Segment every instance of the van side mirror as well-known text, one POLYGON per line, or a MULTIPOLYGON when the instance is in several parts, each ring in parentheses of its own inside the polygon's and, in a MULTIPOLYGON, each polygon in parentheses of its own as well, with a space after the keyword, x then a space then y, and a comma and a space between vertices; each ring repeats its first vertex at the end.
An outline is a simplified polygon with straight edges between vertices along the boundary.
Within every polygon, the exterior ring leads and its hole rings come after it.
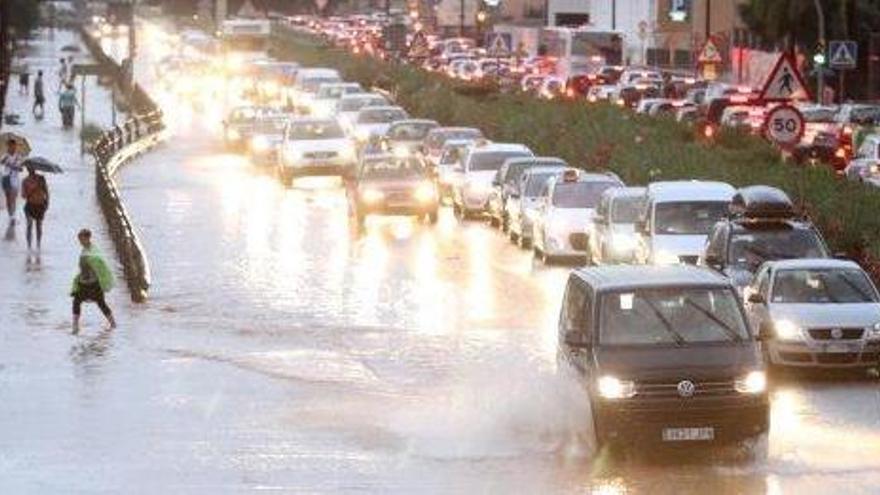
POLYGON ((648 230, 648 224, 646 220, 642 219, 640 219, 635 223, 635 227, 636 231, 643 233, 649 233, 648 230))
POLYGON ((707 253, 705 256, 705 264, 713 268, 723 268, 723 261, 720 256, 716 253, 707 253))
POLYGON ((565 333, 565 337, 564 341, 567 346, 575 348, 589 348, 590 344, 586 336, 582 331, 576 330, 567 330, 565 333))
POLYGON ((759 293, 753 293, 748 296, 748 302, 754 304, 764 304, 767 302, 766 301, 763 295, 759 293))

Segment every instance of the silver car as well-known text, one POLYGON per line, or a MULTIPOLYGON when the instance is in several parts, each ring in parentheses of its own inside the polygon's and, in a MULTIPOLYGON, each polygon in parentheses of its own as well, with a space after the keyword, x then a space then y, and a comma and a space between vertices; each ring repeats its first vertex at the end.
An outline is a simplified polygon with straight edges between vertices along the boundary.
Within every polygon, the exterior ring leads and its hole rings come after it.
POLYGON ((771 364, 791 367, 854 368, 877 367, 880 354, 880 295, 868 276, 856 263, 843 260, 816 258, 765 262, 750 286, 745 291, 747 313, 753 328, 757 329, 764 344, 764 350, 771 364))

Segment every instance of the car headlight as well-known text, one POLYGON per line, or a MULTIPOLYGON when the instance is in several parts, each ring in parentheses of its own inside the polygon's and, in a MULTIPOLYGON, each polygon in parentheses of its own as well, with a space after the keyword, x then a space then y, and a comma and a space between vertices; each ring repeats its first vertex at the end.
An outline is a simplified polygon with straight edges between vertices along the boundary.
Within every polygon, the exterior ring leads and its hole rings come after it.
POLYGON ((436 188, 433 183, 427 182, 423 182, 417 186, 414 192, 414 196, 419 202, 426 203, 431 202, 435 200, 437 196, 436 192, 436 188))
POLYGON ((393 148, 393 155, 398 158, 405 158, 410 155, 410 151, 408 147, 404 145, 395 145, 393 148))
POLYGON ((303 157, 302 151, 298 149, 291 146, 288 146, 283 149, 283 158, 285 162, 293 162, 299 160, 303 157))
POLYGON ((602 398, 611 400, 631 398, 636 395, 636 391, 635 382, 628 380, 621 380, 612 376, 607 375, 599 378, 597 383, 598 387, 598 393, 602 398))
POLYGON ((355 132, 355 137, 358 141, 363 142, 365 142, 369 140, 370 136, 370 132, 366 129, 357 129, 355 132))
POLYGON ((880 340, 880 322, 867 329, 867 338, 873 340, 880 340))
POLYGON ((242 136, 240 132, 235 129, 229 129, 227 132, 227 137, 229 140, 236 141, 240 140, 242 136))
POLYGON ((775 321, 773 325, 775 335, 777 339, 787 341, 798 341, 803 340, 802 330, 797 325, 790 321, 786 320, 782 320, 778 321, 775 321))
POLYGON ((269 140, 264 136, 257 136, 251 139, 251 145, 252 149, 256 152, 262 153, 268 151, 270 147, 269 140))
POLYGON ((660 265, 679 264, 680 260, 678 256, 670 252, 660 250, 654 257, 654 264, 660 265))
POLYGON ((356 158, 356 151, 352 145, 348 144, 340 151, 340 156, 345 160, 352 160, 356 158))
POLYGON ((611 240, 611 245, 613 250, 618 252, 623 251, 627 251, 635 249, 637 245, 637 241, 636 237, 632 235, 627 235, 619 234, 613 236, 611 240))
POLYGON ((762 393, 766 390, 767 384, 766 375, 764 371, 751 371, 742 378, 735 380, 734 387, 737 392, 745 394, 758 394, 762 393))
POLYGON ((382 191, 374 189, 367 189, 362 192, 361 196, 364 202, 369 203, 376 203, 382 201, 384 198, 384 194, 382 191))

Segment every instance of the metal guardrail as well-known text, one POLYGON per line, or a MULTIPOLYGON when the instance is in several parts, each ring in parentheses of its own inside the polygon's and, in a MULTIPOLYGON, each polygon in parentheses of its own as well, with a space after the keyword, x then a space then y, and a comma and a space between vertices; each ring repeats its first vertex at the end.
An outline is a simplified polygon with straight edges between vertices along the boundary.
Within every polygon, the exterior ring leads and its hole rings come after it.
POLYGON ((145 250, 134 228, 124 205, 113 177, 123 164, 157 144, 164 128, 161 111, 156 110, 150 113, 133 117, 121 125, 105 131, 92 147, 91 151, 96 160, 96 171, 95 178, 96 194, 117 252, 122 264, 132 300, 139 303, 145 301, 151 284, 151 273, 145 250))
POLYGON ((128 98, 134 116, 123 123, 105 131, 89 148, 96 161, 96 194, 106 221, 119 258, 123 266, 125 276, 132 300, 137 303, 145 302, 151 283, 151 273, 145 250, 134 228, 114 180, 115 174, 122 165, 156 145, 161 139, 165 128, 161 109, 138 84, 129 86, 118 63, 101 50, 100 46, 84 29, 80 31, 84 42, 96 60, 106 67, 115 84, 129 91, 122 91, 128 98))

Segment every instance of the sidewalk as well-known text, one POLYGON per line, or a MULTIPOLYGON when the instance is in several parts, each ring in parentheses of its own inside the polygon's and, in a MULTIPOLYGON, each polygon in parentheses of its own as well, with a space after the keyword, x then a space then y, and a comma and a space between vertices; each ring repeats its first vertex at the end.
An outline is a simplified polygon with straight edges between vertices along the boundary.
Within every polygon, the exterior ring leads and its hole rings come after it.
MULTIPOLYGON (((4 125, 0 130, 21 134, 29 139, 32 147, 31 156, 42 156, 62 165, 65 173, 47 176, 51 199, 44 225, 43 249, 39 255, 28 253, 25 234, 26 223, 21 209, 23 205, 19 199, 15 227, 8 227, 4 202, 0 214, 0 302, 0 348, 7 350, 0 357, 0 371, 14 365, 39 368, 44 354, 28 352, 35 346, 40 349, 54 341, 63 345, 70 344, 69 328, 71 315, 69 291, 71 279, 77 269, 79 249, 74 233, 86 226, 94 231, 96 243, 112 263, 116 264, 115 252, 105 232, 104 222, 94 195, 94 167, 90 155, 80 156, 80 112, 77 112, 74 129, 63 129, 57 106, 57 73, 59 56, 73 55, 76 63, 89 61, 90 57, 74 32, 57 30, 51 35, 44 29, 19 55, 16 64, 26 63, 32 76, 28 95, 20 95, 17 79, 11 82, 6 101, 6 113, 19 113, 21 125, 4 125), (38 70, 42 70, 47 101, 44 120, 39 121, 32 115, 33 84, 38 70), (69 44, 79 45, 82 50, 77 53, 62 52, 60 48, 69 44)), ((111 123, 110 91, 98 86, 94 76, 86 81, 86 122, 108 128, 111 123)), ((84 335, 95 334, 103 325, 102 317, 94 305, 86 305, 83 316, 84 335)), ((109 294, 108 301, 116 310, 123 329, 128 296, 120 279, 119 288, 109 294)), ((80 81, 76 85, 79 99, 80 81)), ((121 278, 118 265, 116 271, 121 278)))

